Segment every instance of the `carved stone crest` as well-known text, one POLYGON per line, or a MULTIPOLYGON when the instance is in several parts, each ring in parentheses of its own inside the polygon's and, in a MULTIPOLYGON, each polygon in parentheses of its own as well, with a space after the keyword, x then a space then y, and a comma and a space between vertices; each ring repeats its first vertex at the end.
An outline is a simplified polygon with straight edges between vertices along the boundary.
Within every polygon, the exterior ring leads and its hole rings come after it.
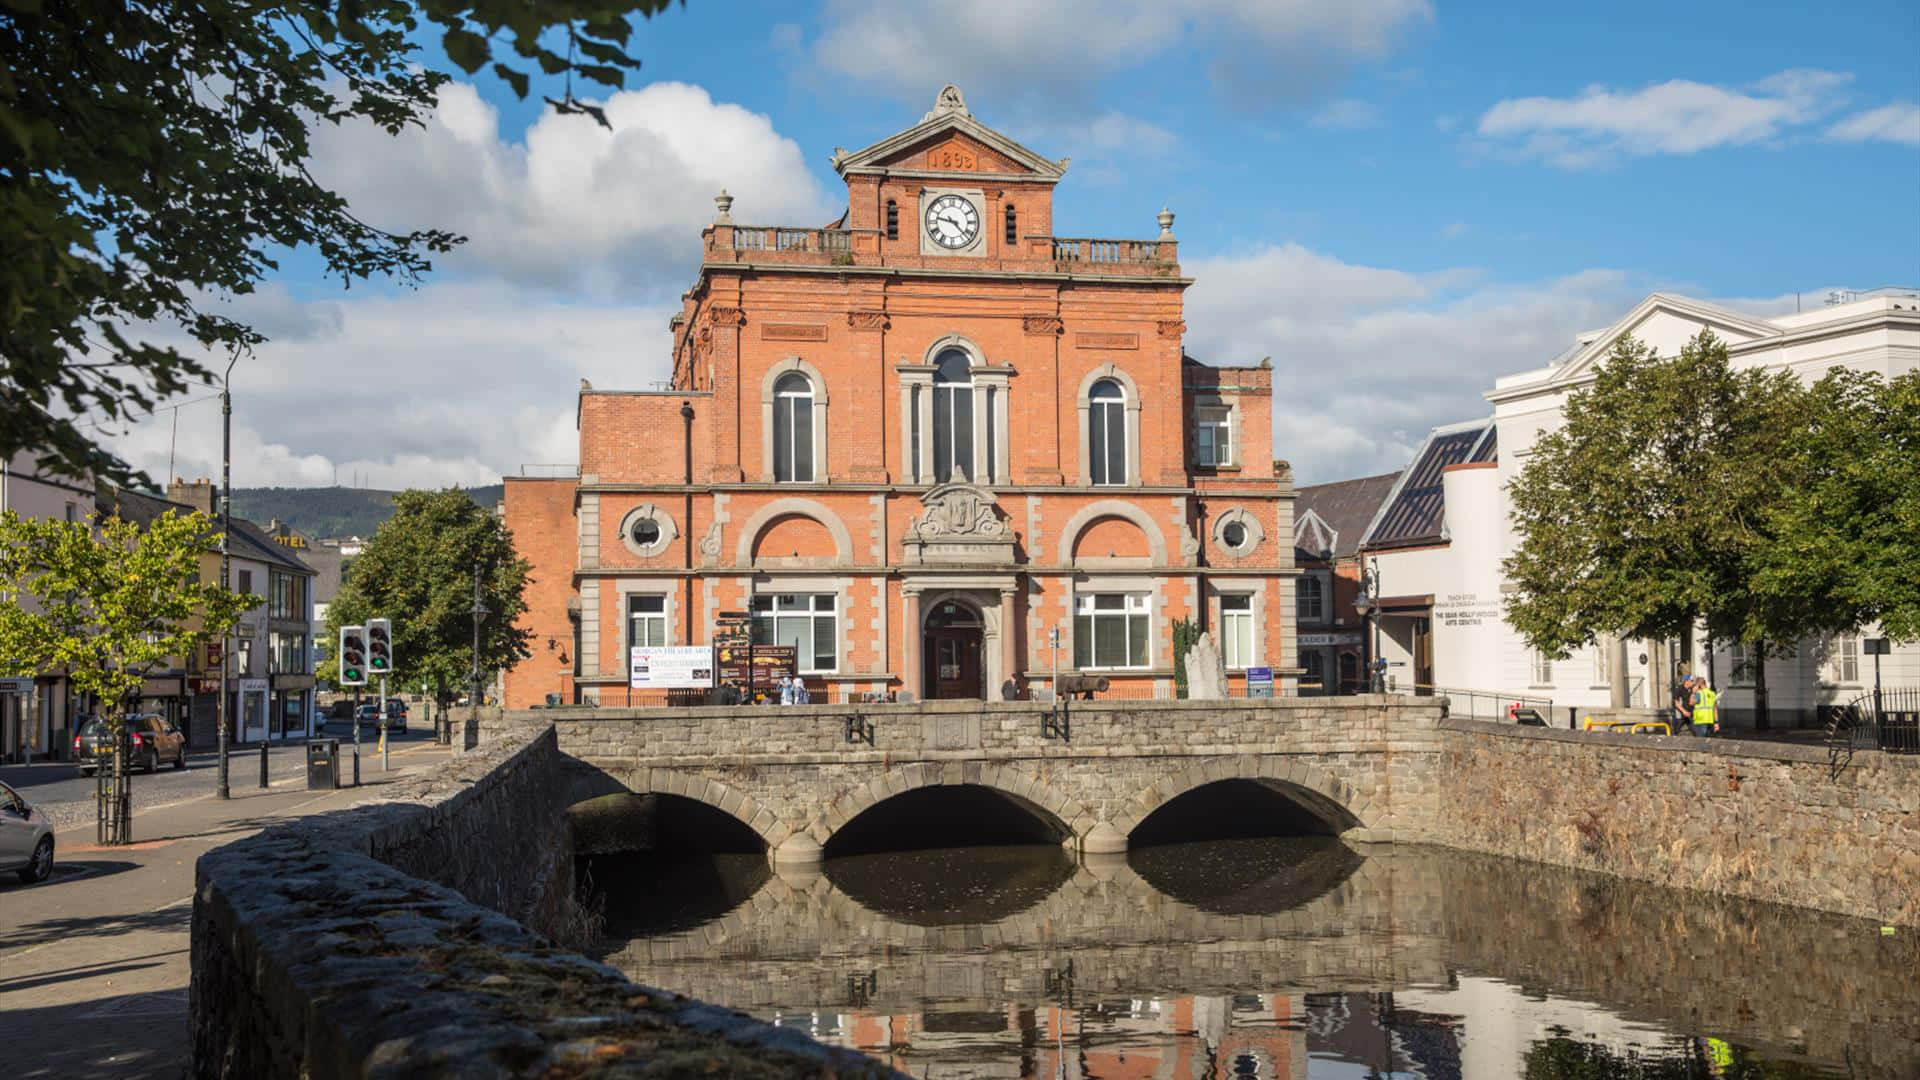
POLYGON ((735 327, 743 325, 745 321, 744 311, 736 307, 721 307, 717 306, 710 309, 710 314, 712 325, 735 327))
POLYGON ((1045 316, 1029 315, 1023 317, 1023 329, 1025 333, 1032 335, 1057 335, 1063 331, 1063 322, 1060 318, 1053 316, 1045 316))
POLYGON ((1186 329, 1186 323, 1182 320, 1161 320, 1156 323, 1158 334, 1162 337, 1180 337, 1186 329))
POLYGON ((721 553, 722 541, 722 524, 715 519, 710 525, 699 545, 699 549, 702 555, 709 560, 717 560, 721 553))
POLYGON ((925 564, 999 564, 1011 561, 1014 536, 1010 524, 1000 513, 991 494, 967 483, 955 482, 936 487, 923 496, 924 512, 911 523, 904 538, 910 561, 925 564))
POLYGON ((879 311, 850 311, 847 315, 847 322, 850 328, 868 330, 885 330, 888 325, 888 318, 885 312, 879 311))

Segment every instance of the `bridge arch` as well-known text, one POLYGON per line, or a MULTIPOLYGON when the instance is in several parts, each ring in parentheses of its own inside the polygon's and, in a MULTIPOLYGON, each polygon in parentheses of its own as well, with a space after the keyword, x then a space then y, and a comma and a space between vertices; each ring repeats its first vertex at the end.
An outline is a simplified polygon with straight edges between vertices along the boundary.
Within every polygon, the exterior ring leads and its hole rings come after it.
POLYGON ((1080 835, 1096 820, 1083 805, 1051 788, 1044 781, 1011 767, 993 763, 925 762, 898 767, 837 796, 806 831, 823 847, 849 823, 872 808, 907 792, 941 786, 971 786, 984 788, 1012 801, 1064 840, 1080 835))
POLYGON ((1332 833, 1366 840, 1373 832, 1374 807, 1342 779, 1316 765, 1274 756, 1254 758, 1237 756, 1197 761, 1135 794, 1111 823, 1122 836, 1129 836, 1155 811, 1180 796, 1213 783, 1229 780, 1248 780, 1284 794, 1326 824, 1332 833))
POLYGON ((576 776, 569 785, 566 801, 570 807, 599 796, 614 794, 649 795, 672 795, 698 803, 734 819, 760 838, 770 851, 791 834, 788 826, 751 796, 717 779, 670 769, 652 768, 614 774, 597 768, 576 776))

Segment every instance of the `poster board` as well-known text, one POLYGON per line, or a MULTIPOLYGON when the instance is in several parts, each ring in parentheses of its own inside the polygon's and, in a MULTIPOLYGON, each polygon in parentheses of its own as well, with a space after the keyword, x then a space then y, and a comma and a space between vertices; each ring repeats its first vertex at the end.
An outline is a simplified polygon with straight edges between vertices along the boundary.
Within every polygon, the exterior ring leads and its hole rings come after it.
POLYGON ((630 649, 630 687, 636 689, 703 689, 714 685, 714 649, 710 646, 635 646, 630 649))
POLYGON ((1246 669, 1248 698, 1270 698, 1274 696, 1273 674, 1272 667, 1250 667, 1246 669))

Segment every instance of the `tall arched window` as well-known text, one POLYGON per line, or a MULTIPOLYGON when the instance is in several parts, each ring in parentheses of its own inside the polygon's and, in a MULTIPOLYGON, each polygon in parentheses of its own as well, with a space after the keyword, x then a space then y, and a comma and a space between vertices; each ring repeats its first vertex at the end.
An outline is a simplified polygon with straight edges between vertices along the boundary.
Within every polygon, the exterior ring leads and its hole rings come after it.
POLYGON ((973 431, 973 389, 969 355, 961 349, 947 349, 937 357, 934 379, 932 421, 934 481, 941 484, 956 479, 971 482, 974 478, 973 431))
POLYGON ((813 388, 809 378, 798 372, 789 372, 778 379, 774 386, 773 432, 774 479, 778 482, 812 482, 814 475, 813 388))
POLYGON ((1124 392, 1116 381, 1103 378, 1090 388, 1088 426, 1091 482, 1097 485, 1123 485, 1128 482, 1127 471, 1126 425, 1124 392))
POLYGON ((887 240, 898 240, 898 208, 896 202, 890 199, 886 202, 885 213, 885 232, 887 240))

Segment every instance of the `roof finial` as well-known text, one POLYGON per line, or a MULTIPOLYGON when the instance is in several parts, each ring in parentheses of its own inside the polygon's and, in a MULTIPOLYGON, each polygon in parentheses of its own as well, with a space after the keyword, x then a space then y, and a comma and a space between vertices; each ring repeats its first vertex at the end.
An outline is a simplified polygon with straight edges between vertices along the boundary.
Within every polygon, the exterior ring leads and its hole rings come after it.
POLYGON ((1175 218, 1174 213, 1164 205, 1162 211, 1155 217, 1161 229, 1158 239, 1162 241, 1171 241, 1175 239, 1171 228, 1175 218))
POLYGON ((923 122, 930 120, 942 115, 954 113, 970 117, 970 113, 964 101, 963 95, 956 85, 949 83, 942 88, 936 97, 933 109, 923 118, 923 122))
POLYGON ((714 199, 717 211, 714 225, 729 225, 733 223, 729 213, 734 199, 724 188, 714 199))

